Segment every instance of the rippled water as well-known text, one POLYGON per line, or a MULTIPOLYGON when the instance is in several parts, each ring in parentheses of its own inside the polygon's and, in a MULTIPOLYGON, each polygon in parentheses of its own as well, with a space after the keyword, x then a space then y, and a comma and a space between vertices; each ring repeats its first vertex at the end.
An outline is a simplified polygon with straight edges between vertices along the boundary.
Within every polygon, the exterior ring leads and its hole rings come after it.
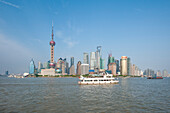
POLYGON ((12 78, 0 77, 0 112, 58 112, 62 113, 63 112, 72 112, 76 113, 85 112, 108 112, 106 113, 113 112, 135 112, 133 113, 140 112, 170 112, 170 78, 166 78, 157 80, 152 80, 144 78, 133 78, 121 79, 119 84, 95 85, 77 85, 78 78, 28 78, 20 79, 12 78))

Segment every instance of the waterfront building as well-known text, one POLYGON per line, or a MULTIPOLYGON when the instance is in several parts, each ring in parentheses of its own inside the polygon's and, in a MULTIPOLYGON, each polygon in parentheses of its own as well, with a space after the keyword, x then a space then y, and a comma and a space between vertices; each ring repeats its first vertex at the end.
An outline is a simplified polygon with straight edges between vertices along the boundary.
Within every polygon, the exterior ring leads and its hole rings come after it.
POLYGON ((135 67, 136 67, 134 63, 132 66, 132 74, 134 77, 135 73, 135 67))
POLYGON ((116 66, 116 73, 117 75, 119 71, 120 73, 119 66, 119 60, 115 60, 116 66))
POLYGON ((77 66, 76 74, 79 75, 81 75, 81 61, 78 61, 77 66))
POLYGON ((105 60, 101 58, 100 59, 100 69, 105 69, 105 60))
POLYGON ((9 72, 7 71, 5 71, 5 75, 9 75, 9 72))
POLYGON ((66 75, 65 70, 65 64, 63 60, 61 63, 61 67, 62 75, 66 75))
POLYGON ((120 60, 120 69, 121 75, 128 75, 128 73, 127 68, 128 70, 127 65, 127 56, 122 56, 120 60))
POLYGON ((150 76, 155 77, 155 73, 154 70, 150 69, 146 69, 148 70, 145 70, 143 74, 148 77, 152 77, 150 76))
POLYGON ((54 68, 49 68, 51 69, 41 69, 41 73, 39 75, 45 76, 43 75, 55 76, 56 75, 55 70, 54 68))
POLYGON ((90 70, 94 70, 96 66, 96 57, 95 52, 91 52, 90 55, 90 70))
POLYGON ((109 54, 108 59, 108 66, 110 63, 114 63, 114 57, 112 57, 112 54, 109 54))
POLYGON ((35 65, 33 59, 32 59, 30 63, 29 70, 29 74, 35 74, 35 65))
POLYGON ((81 64, 81 75, 85 75, 89 74, 89 64, 81 64))
POLYGON ((161 75, 161 71, 159 69, 156 74, 159 78, 161 75))
POLYGON ((131 75, 131 65, 130 58, 127 58, 127 75, 131 75))
POLYGON ((43 66, 41 62, 39 60, 38 65, 38 73, 40 73, 42 68, 43 68, 43 66))
POLYGON ((45 69, 49 69, 50 68, 49 65, 50 61, 43 63, 43 68, 45 69))
POLYGON ((74 57, 71 57, 70 62, 70 68, 73 64, 74 66, 74 57))
POLYGON ((111 72, 111 74, 116 75, 116 63, 109 63, 108 68, 108 70, 112 71, 111 72))
POLYGON ((75 75, 75 66, 73 65, 72 64, 69 70, 69 75, 75 75))
POLYGON ((89 64, 89 57, 88 53, 84 53, 83 63, 85 64, 89 64))
POLYGON ((65 65, 65 73, 69 74, 69 64, 66 60, 65 65))
POLYGON ((97 50, 95 54, 96 58, 96 67, 95 67, 98 71, 100 68, 100 52, 98 51, 97 50))
POLYGON ((168 72, 165 68, 162 73, 163 75, 161 76, 166 77, 168 76, 168 72))

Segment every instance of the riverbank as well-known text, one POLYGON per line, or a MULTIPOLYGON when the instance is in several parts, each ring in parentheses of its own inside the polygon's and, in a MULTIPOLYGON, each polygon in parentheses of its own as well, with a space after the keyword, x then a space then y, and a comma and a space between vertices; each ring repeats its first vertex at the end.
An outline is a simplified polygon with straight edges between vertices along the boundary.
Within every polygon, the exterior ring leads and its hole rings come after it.
MULTIPOLYGON (((79 75, 54 75, 56 76, 44 75, 45 76, 41 75, 29 75, 25 77, 35 77, 48 78, 78 78, 81 76, 79 75)), ((117 76, 113 75, 113 77, 122 78, 127 78, 138 77, 142 77, 140 76, 125 76, 121 75, 117 76)), ((81 75, 84 77, 93 77, 95 76, 89 75, 81 75)))

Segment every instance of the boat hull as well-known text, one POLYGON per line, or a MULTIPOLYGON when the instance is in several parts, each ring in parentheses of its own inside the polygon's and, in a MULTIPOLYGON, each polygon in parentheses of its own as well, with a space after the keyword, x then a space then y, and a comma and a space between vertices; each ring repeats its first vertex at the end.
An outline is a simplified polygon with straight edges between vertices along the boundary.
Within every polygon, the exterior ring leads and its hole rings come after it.
POLYGON ((163 77, 149 77, 146 79, 163 79, 163 77))
POLYGON ((118 84, 120 82, 118 81, 109 81, 97 82, 83 82, 79 81, 78 84, 83 85, 91 85, 95 84, 93 85, 98 84, 118 84))

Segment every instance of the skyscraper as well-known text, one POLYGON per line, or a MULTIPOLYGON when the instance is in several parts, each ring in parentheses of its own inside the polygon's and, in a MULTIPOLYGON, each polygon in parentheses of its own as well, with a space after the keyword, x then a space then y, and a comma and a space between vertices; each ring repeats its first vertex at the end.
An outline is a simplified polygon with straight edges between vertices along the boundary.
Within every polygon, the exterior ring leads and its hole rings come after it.
POLYGON ((132 66, 132 75, 135 76, 136 75, 135 68, 136 67, 134 63, 132 66))
POLYGON ((76 74, 79 75, 81 75, 81 61, 78 61, 77 66, 76 74))
POLYGON ((97 50, 95 54, 96 60, 96 67, 94 68, 99 69, 100 69, 100 52, 98 51, 97 50))
POLYGON ((54 58, 54 50, 55 42, 53 40, 53 35, 54 37, 53 30, 53 23, 52 25, 52 40, 50 41, 51 51, 51 56, 50 65, 49 63, 50 68, 54 68, 55 67, 54 58))
POLYGON ((65 71, 68 75, 69 73, 69 64, 66 60, 65 64, 66 68, 65 66, 65 71))
POLYGON ((110 70, 113 75, 116 75, 116 63, 110 63, 108 66, 108 70, 110 70))
POLYGON ((71 57, 70 61, 71 65, 70 64, 69 74, 71 75, 75 75, 75 70, 74 61, 74 57, 71 57))
POLYGON ((109 63, 114 63, 114 57, 112 57, 112 54, 109 54, 108 59, 108 64, 107 65, 111 64, 109 63))
POLYGON ((29 74, 34 74, 35 70, 35 65, 33 59, 32 59, 30 63, 29 72, 29 74))
POLYGON ((65 64, 63 60, 61 63, 61 67, 62 75, 63 75, 67 74, 65 72, 65 64))
POLYGON ((95 57, 96 57, 96 67, 95 67, 98 71, 100 68, 100 64, 101 52, 101 46, 97 46, 97 49, 95 57))
POLYGON ((162 73, 163 75, 161 76, 166 77, 168 76, 168 72, 165 68, 162 73))
POLYGON ((40 73, 42 68, 43 68, 42 64, 39 60, 38 65, 38 73, 40 73))
POLYGON ((81 75, 84 75, 89 74, 89 64, 81 64, 81 75))
POLYGON ((162 71, 158 70, 156 75, 159 77, 161 76, 161 72, 162 71))
POLYGON ((8 75, 9 74, 8 71, 5 71, 5 75, 8 75))
POLYGON ((129 56, 127 59, 127 75, 131 75, 131 64, 129 56))
POLYGON ((94 70, 96 66, 96 56, 95 52, 91 52, 90 55, 90 70, 94 70))
POLYGON ((128 75, 127 66, 127 56, 122 56, 120 62, 120 69, 121 75, 128 75))
POLYGON ((72 65, 69 70, 69 74, 71 75, 75 75, 75 67, 76 66, 72 65))
POLYGON ((74 66, 74 57, 71 57, 70 62, 71 66, 70 64, 70 68, 73 64, 74 66))
POLYGON ((105 60, 101 58, 100 59, 100 69, 104 69, 105 67, 105 60))
POLYGON ((89 64, 89 57, 88 53, 84 53, 84 57, 83 61, 84 59, 83 63, 85 64, 89 64))
POLYGON ((119 66, 119 60, 115 60, 116 66, 116 73, 117 75, 119 71, 120 73, 119 66))

